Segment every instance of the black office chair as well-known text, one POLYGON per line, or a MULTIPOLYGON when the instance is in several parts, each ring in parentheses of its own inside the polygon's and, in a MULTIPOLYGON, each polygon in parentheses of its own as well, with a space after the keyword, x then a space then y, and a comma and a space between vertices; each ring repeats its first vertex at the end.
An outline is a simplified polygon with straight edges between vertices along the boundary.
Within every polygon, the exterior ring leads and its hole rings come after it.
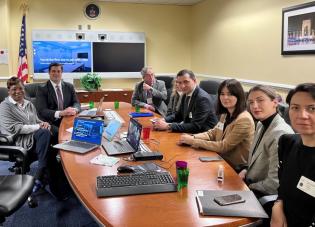
POLYGON ((10 216, 12 214, 22 206, 29 197, 32 192, 32 190, 34 183, 34 177, 27 175, 1 175, 0 178, 0 226, 4 222, 6 217, 10 216))
POLYGON ((282 103, 282 102, 278 104, 278 112, 282 117, 285 121, 286 123, 290 125, 289 110, 289 105, 285 103, 282 103))
POLYGON ((172 91, 173 87, 173 83, 174 77, 172 76, 156 76, 157 81, 158 80, 161 80, 165 82, 165 86, 167 91, 167 100, 165 102, 166 105, 168 105, 172 91))
POLYGON ((36 95, 39 87, 43 85, 43 83, 31 83, 23 85, 25 86, 25 98, 32 102, 36 107, 36 95))
POLYGON ((199 86, 201 88, 207 92, 207 93, 211 95, 215 95, 217 96, 218 89, 221 83, 221 81, 220 80, 212 79, 210 80, 204 80, 200 81, 199 86))
POLYGON ((8 95, 8 89, 5 87, 0 87, 0 104, 8 95))

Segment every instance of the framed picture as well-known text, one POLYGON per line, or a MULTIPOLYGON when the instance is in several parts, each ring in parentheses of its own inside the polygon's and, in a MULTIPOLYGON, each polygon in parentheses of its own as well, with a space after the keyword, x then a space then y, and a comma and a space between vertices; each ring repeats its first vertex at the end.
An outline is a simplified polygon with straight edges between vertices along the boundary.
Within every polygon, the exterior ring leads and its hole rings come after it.
POLYGON ((281 53, 282 55, 303 54, 315 54, 315 2, 311 2, 303 4, 283 9, 282 12, 282 46, 281 53))
POLYGON ((84 11, 85 16, 89 19, 96 19, 100 14, 100 10, 99 6, 93 3, 90 3, 85 6, 84 11))

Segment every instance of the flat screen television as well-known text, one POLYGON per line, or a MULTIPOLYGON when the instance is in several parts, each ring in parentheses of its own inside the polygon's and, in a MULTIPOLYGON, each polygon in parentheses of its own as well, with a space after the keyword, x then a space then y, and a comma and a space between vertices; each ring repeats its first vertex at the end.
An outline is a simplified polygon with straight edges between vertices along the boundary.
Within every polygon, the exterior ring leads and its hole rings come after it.
POLYGON ((140 72, 144 66, 145 62, 145 43, 128 43, 106 42, 93 42, 93 71, 96 72, 140 72))
POLYGON ((57 62, 63 64, 63 71, 66 73, 70 73, 91 72, 92 65, 91 56, 91 42, 71 41, 33 41, 33 53, 34 73, 47 73, 49 64, 53 62, 57 62))

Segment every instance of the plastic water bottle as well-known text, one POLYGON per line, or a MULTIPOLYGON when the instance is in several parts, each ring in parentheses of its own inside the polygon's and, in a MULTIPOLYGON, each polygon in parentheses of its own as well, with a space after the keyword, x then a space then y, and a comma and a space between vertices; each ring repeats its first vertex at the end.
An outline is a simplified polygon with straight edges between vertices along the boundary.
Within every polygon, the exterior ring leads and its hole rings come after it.
POLYGON ((224 166, 223 165, 219 165, 218 171, 217 174, 217 181, 220 183, 224 183, 224 166))

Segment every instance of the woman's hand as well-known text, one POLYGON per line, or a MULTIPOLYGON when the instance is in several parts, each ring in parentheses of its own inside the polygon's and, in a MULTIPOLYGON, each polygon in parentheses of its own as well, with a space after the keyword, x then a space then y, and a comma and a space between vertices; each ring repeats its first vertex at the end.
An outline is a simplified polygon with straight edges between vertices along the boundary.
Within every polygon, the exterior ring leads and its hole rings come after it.
POLYGON ((283 209, 283 201, 281 200, 279 200, 275 202, 273 207, 272 210, 272 214, 270 226, 273 227, 287 227, 287 223, 285 215, 283 209))
POLYGON ((49 123, 47 122, 42 122, 38 125, 40 125, 40 128, 45 129, 51 130, 50 129, 51 127, 49 123))
POLYGON ((186 144, 191 145, 193 144, 194 136, 187 134, 182 134, 179 141, 179 144, 186 144))
POLYGON ((244 180, 246 175, 247 171, 248 170, 244 169, 238 174, 241 179, 244 180))

